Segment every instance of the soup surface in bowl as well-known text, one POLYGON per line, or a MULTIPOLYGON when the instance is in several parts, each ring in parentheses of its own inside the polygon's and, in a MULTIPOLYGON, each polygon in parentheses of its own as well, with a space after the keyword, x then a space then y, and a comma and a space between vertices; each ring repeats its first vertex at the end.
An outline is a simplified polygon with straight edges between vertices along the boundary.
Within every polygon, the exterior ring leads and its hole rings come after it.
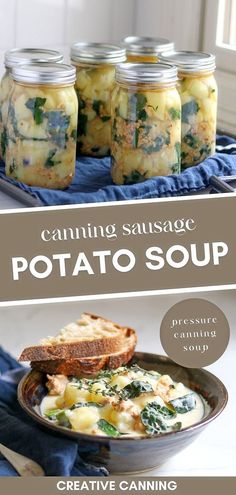
MULTIPOLYGON (((44 399, 48 394, 48 390, 45 385, 47 380, 46 374, 34 370, 24 376, 18 387, 18 399, 22 407, 28 415, 49 433, 66 437, 78 442, 80 456, 85 462, 106 467, 110 474, 136 473, 146 471, 162 464, 192 443, 194 439, 198 436, 211 421, 215 420, 223 410, 227 402, 227 391, 221 381, 215 376, 205 369, 193 369, 180 366, 167 357, 149 353, 136 352, 132 362, 147 371, 155 371, 163 375, 168 375, 176 383, 180 382, 189 390, 196 393, 203 402, 205 408, 204 415, 201 420, 194 420, 191 426, 183 427, 179 430, 166 431, 162 434, 144 435, 136 435, 132 434, 115 436, 107 435, 103 432, 99 435, 83 433, 57 424, 57 420, 50 420, 42 415, 42 407, 44 399)), ((53 402, 56 396, 50 396, 52 403, 48 408, 55 409, 53 402)), ((57 395, 61 395, 65 392, 60 391, 57 395)), ((173 422, 179 422, 176 417, 173 422)), ((119 425, 115 424, 116 429, 119 425)))
POLYGON ((113 370, 106 370, 99 373, 94 378, 80 378, 72 377, 66 378, 62 375, 56 375, 49 380, 48 385, 49 392, 43 399, 40 405, 40 412, 43 417, 57 425, 85 434, 113 437, 128 436, 137 437, 150 436, 180 430, 196 423, 201 420, 210 409, 206 401, 197 393, 179 382, 174 381, 170 376, 154 370, 146 370, 134 364, 113 370))

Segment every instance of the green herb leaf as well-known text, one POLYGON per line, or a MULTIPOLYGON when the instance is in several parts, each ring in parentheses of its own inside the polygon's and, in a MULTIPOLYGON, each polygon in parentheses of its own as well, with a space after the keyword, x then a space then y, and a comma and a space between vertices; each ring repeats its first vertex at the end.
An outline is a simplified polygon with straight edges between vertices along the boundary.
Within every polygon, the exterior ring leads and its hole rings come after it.
POLYGON ((120 392, 122 399, 126 400, 132 398, 138 397, 139 396, 143 393, 148 393, 153 392, 153 388, 151 384, 142 381, 134 380, 129 384, 124 387, 120 392))
POLYGON ((93 99, 92 108, 99 117, 100 115, 100 106, 102 105, 102 101, 100 100, 94 100, 93 99))
POLYGON ((172 120, 175 121, 181 118, 181 111, 173 107, 169 108, 168 112, 172 120))
POLYGON ((176 423, 173 425, 169 425, 165 423, 164 419, 173 419, 176 415, 176 411, 164 406, 160 406, 157 402, 148 403, 142 411, 140 416, 142 424, 145 425, 146 433, 150 435, 158 434, 169 431, 175 431, 181 428, 182 424, 180 423, 176 423))
POLYGON ((70 116, 66 115, 64 111, 56 110, 54 111, 47 112, 43 115, 48 119, 47 124, 47 130, 50 135, 52 141, 56 144, 61 148, 65 147, 66 141, 66 136, 67 136, 66 132, 69 126, 70 122, 70 116))
POLYGON ((1 134, 1 146, 3 158, 5 157, 6 150, 8 145, 8 134, 6 129, 5 126, 1 134))
POLYGON ((25 104, 26 107, 32 111, 33 115, 36 125, 40 125, 43 122, 44 114, 42 107, 43 107, 46 101, 46 98, 36 97, 32 98, 29 98, 25 104))
POLYGON ((181 144, 182 143, 178 142, 175 144, 175 148, 177 156, 177 163, 180 164, 181 160, 181 144))
POLYGON ((83 403, 79 402, 75 404, 70 407, 70 410, 72 410, 83 407, 95 407, 99 408, 103 407, 103 404, 98 403, 91 401, 89 402, 87 402, 83 403))
POLYGON ((78 130, 74 129, 72 130, 70 135, 73 140, 76 141, 77 139, 77 131, 78 130))
POLYGON ((129 99, 131 115, 130 116, 132 121, 141 120, 146 120, 147 118, 147 113, 144 107, 146 106, 147 100, 146 96, 144 94, 140 93, 132 93, 129 99))
POLYGON ((109 121, 111 117, 107 115, 104 115, 100 117, 103 122, 109 121))
POLYGON ((183 143, 184 143, 188 146, 194 149, 198 148, 199 144, 199 139, 198 137, 191 134, 186 134, 183 139, 183 143))
POLYGON ((121 433, 117 430, 118 429, 104 419, 100 419, 97 424, 99 428, 100 429, 109 436, 113 437, 117 437, 121 435, 121 433))
POLYGON ((169 401, 169 405, 170 403, 174 408, 177 413, 182 414, 183 414, 192 410, 196 407, 196 399, 193 392, 188 394, 182 397, 169 401))
POLYGON ((162 417, 160 413, 160 407, 157 403, 153 402, 148 404, 147 404, 143 410, 141 411, 140 418, 142 423, 145 427, 146 433, 150 435, 159 434, 163 432, 167 431, 168 428, 166 423, 164 422, 162 417))
POLYGON ((191 100, 183 105, 182 108, 182 122, 187 123, 189 123, 189 117, 192 115, 196 114, 199 110, 200 108, 198 104, 195 100, 191 100))

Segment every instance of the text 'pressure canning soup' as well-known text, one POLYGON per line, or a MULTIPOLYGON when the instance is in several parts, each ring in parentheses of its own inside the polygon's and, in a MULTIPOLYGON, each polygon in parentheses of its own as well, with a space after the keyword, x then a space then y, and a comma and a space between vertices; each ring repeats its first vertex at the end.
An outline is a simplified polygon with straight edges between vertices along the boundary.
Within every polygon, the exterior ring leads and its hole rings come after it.
POLYGON ((116 72, 117 85, 112 95, 112 179, 117 184, 130 184, 140 182, 154 176, 163 176, 180 173, 181 133, 181 106, 180 97, 176 87, 177 77, 177 68, 166 64, 133 64, 125 63, 118 66, 116 72))
POLYGON ((32 48, 30 49, 12 49, 6 52, 4 60, 5 72, 1 81, 0 94, 0 104, 1 108, 0 115, 0 155, 4 160, 8 138, 6 128, 8 112, 9 99, 13 85, 13 81, 10 74, 12 68, 20 64, 37 63, 61 63, 63 60, 63 56, 60 52, 53 50, 32 48))
POLYGON ((56 375, 50 378, 48 385, 49 393, 42 401, 40 411, 43 417, 56 424, 80 433, 113 437, 130 436, 135 437, 156 435, 180 430, 201 420, 209 407, 202 397, 182 384, 174 382, 169 375, 161 375, 155 371, 147 371, 135 364, 128 367, 123 367, 113 370, 102 371, 94 378, 67 378, 62 375, 56 375), (54 387, 57 392, 61 389, 61 395, 54 395, 54 387))
POLYGON ((183 169, 198 164, 215 152, 217 108, 217 84, 214 76, 215 64, 215 56, 206 53, 196 52, 172 52, 166 53, 161 57, 162 61, 172 63, 178 67, 179 81, 179 90, 181 98, 182 110, 182 129, 181 152, 181 163, 183 169))
POLYGON ((71 66, 60 64, 30 64, 22 66, 17 66, 12 69, 13 86, 9 101, 7 121, 6 174, 14 179, 29 185, 51 188, 63 189, 70 184, 74 175, 76 148, 78 103, 74 88, 75 74, 75 69, 71 66))
POLYGON ((80 154, 100 157, 105 156, 110 154, 111 142, 111 92, 114 86, 115 80, 115 65, 125 60, 125 50, 115 45, 96 43, 76 43, 71 50, 71 58, 72 62, 76 67, 76 82, 75 86, 79 104, 77 149, 80 154))

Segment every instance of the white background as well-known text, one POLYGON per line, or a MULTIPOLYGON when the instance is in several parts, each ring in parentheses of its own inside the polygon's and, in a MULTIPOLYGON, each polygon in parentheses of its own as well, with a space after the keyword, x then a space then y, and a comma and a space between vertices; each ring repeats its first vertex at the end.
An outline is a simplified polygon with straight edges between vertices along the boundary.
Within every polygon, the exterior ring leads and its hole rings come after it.
POLYGON ((236 404, 235 368, 236 335, 235 331, 236 309, 235 301, 236 291, 223 291, 207 293, 160 296, 93 301, 36 305, 25 307, 0 308, 0 344, 7 350, 17 357, 25 346, 37 343, 40 338, 54 334, 65 324, 78 318, 82 311, 88 311, 108 317, 121 324, 128 325, 135 328, 138 334, 138 343, 137 350, 164 354, 159 337, 160 324, 167 310, 178 301, 191 297, 199 297, 204 298, 216 304, 226 313, 231 329, 231 337, 229 345, 223 356, 215 363, 207 368, 222 380, 229 392, 229 403, 222 415, 212 422, 194 443, 157 470, 150 472, 150 475, 159 476, 231 476, 236 475, 235 464, 236 422, 235 418, 236 404))

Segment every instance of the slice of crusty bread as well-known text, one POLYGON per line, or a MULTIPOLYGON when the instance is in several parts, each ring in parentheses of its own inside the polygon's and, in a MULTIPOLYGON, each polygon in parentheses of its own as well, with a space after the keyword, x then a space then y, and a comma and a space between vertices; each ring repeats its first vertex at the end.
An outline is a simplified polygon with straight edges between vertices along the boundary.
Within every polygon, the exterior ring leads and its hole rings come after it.
POLYGON ((31 367, 36 370, 50 374, 62 374, 68 376, 74 376, 94 374, 105 368, 114 369, 126 364, 130 361, 133 356, 137 340, 136 332, 132 329, 127 329, 126 338, 120 350, 109 355, 102 355, 84 358, 68 359, 31 362, 31 367))
POLYGON ((87 313, 83 313, 78 321, 67 325, 54 337, 49 337, 41 341, 39 345, 32 346, 24 349, 18 361, 42 361, 81 358, 113 353, 119 350, 122 346, 126 337, 127 329, 109 320, 102 317, 87 313))

